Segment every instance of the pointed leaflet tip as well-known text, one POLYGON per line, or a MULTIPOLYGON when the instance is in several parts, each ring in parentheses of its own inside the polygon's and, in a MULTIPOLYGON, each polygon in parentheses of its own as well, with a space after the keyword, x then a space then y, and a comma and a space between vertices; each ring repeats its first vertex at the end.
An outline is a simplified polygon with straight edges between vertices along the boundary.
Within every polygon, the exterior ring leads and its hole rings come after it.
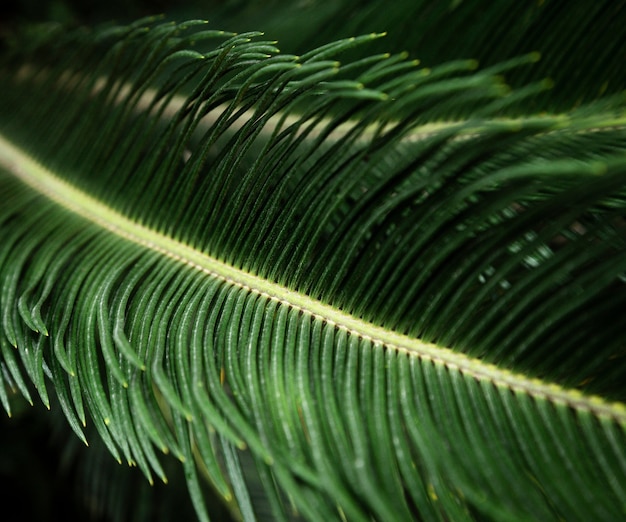
POLYGON ((504 83, 500 83, 502 84, 497 84, 495 87, 496 95, 503 96, 505 96, 511 93, 512 91, 511 87, 508 84, 504 83))
POLYGON ((166 14, 162 13, 159 13, 161 14, 156 14, 147 16, 138 20, 129 26, 132 28, 133 27, 139 27, 144 24, 151 23, 153 23, 164 18, 166 14))
POLYGON ((599 175, 597 176, 604 175, 608 170, 608 165, 602 162, 595 162, 591 164, 591 170, 594 175, 599 175))

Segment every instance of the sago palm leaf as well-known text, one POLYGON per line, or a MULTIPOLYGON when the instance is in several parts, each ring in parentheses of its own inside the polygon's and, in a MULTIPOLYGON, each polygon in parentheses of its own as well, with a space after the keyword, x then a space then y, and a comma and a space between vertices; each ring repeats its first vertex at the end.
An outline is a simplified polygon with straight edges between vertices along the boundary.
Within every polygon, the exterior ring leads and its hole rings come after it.
POLYGON ((426 70, 403 55, 367 54, 367 44, 379 34, 336 41, 297 56, 281 53, 258 33, 225 34, 197 22, 174 24, 142 19, 137 24, 63 33, 59 28, 30 32, 6 51, 0 74, 0 304, 1 402, 9 413, 14 391, 60 409, 80 439, 92 424, 116 460, 138 466, 149 480, 166 478, 159 453, 170 452, 180 460, 198 516, 207 519, 203 490, 209 483, 241 518, 253 521, 267 506, 276 520, 620 520, 626 516, 626 414, 624 308, 626 304, 626 136, 623 98, 608 97, 563 113, 543 113, 504 118, 502 114, 548 86, 545 82, 510 91, 501 76, 537 61, 534 53, 481 69, 473 60, 450 61, 426 70))
POLYGON ((545 109, 564 111, 585 100, 590 101, 602 94, 614 94, 622 92, 626 83, 626 71, 623 66, 623 42, 626 37, 626 4, 612 0, 576 1, 540 0, 536 2, 492 2, 481 0, 421 0, 389 2, 385 0, 336 0, 332 2, 309 0, 302 2, 211 2, 211 20, 216 24, 242 31, 262 28, 269 34, 279 39, 281 48, 297 54, 341 37, 388 31, 387 37, 369 45, 370 52, 408 52, 419 59, 426 67, 461 58, 477 59, 483 67, 497 64, 507 59, 540 50, 543 59, 532 67, 522 67, 507 73, 507 81, 520 88, 546 77, 551 77, 560 88, 540 92, 506 108, 506 112, 526 115, 530 112, 545 109))

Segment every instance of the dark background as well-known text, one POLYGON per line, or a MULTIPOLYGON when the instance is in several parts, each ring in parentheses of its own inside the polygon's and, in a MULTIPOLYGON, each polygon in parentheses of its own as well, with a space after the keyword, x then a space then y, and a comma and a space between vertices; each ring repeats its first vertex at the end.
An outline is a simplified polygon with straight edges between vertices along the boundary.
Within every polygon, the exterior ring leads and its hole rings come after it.
MULTIPOLYGON (((239 32, 253 30, 265 31, 266 37, 277 40, 281 51, 298 54, 342 37, 388 31, 388 35, 367 46, 367 54, 408 51, 411 57, 418 58, 426 68, 455 59, 477 59, 483 68, 531 52, 539 52, 542 58, 538 63, 507 73, 506 80, 515 88, 550 78, 555 88, 526 101, 537 111, 563 112, 602 95, 621 94, 626 86, 626 0, 540 0, 529 2, 478 0, 416 0, 409 2, 382 0, 63 0, 0 0, 0 44, 4 35, 22 23, 52 21, 68 26, 106 22, 126 23, 148 15, 164 14, 169 20, 205 19, 216 29, 239 32)), ((522 112, 527 114, 529 107, 524 106, 522 112)))

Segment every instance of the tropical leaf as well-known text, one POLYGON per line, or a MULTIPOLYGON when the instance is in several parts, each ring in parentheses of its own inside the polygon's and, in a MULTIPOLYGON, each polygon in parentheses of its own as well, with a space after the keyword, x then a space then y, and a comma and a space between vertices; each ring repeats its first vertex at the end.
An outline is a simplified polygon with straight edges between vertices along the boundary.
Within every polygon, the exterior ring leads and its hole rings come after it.
POLYGON ((12 392, 62 411, 77 436, 86 441, 85 425, 92 425, 116 460, 138 466, 149 480, 166 478, 160 452, 179 458, 198 517, 206 520, 205 488, 208 483, 239 517, 309 520, 620 520, 626 515, 626 412, 624 319, 626 138, 623 96, 608 96, 564 112, 508 113, 550 86, 548 81, 510 90, 502 76, 537 62, 535 52, 482 68, 473 60, 456 60, 425 68, 401 54, 367 54, 378 33, 335 41, 296 56, 282 53, 259 33, 225 34, 195 20, 180 24, 144 19, 131 25, 67 31, 55 26, 40 27, 13 40, 0 69, 0 304, 2 404, 10 414, 12 392))
POLYGON ((540 51, 542 59, 532 67, 521 67, 507 73, 507 82, 519 89, 548 77, 558 85, 558 89, 540 91, 532 96, 526 96, 521 104, 512 104, 505 109, 510 114, 527 115, 535 110, 568 111, 586 101, 591 101, 603 94, 618 94, 624 91, 625 80, 623 42, 626 37, 626 4, 610 0, 598 0, 594 2, 561 2, 557 0, 539 0, 535 2, 494 2, 479 0, 455 0, 445 1, 423 0, 389 2, 384 0, 338 0, 331 2, 309 0, 302 2, 211 2, 211 20, 218 25, 241 31, 262 29, 279 40, 281 48, 297 54, 339 38, 374 32, 388 32, 387 37, 368 46, 369 52, 408 52, 428 67, 458 59, 477 59, 485 68, 519 56, 540 51))

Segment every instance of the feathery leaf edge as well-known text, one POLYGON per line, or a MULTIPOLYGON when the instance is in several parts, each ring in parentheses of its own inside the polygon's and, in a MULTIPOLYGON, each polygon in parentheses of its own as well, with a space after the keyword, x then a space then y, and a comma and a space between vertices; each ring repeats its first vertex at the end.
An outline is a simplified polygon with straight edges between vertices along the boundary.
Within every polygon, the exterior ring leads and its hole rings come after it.
POLYGON ((131 220, 66 182, 32 158, 0 134, 0 165, 24 183, 56 203, 87 220, 123 238, 226 282, 293 308, 375 344, 453 369, 481 381, 489 382, 496 386, 566 405, 578 411, 586 411, 598 416, 608 418, 626 427, 626 406, 618 402, 610 402, 598 396, 585 394, 575 389, 567 388, 500 367, 438 345, 399 334, 386 328, 369 323, 310 297, 229 265, 202 252, 131 220))

